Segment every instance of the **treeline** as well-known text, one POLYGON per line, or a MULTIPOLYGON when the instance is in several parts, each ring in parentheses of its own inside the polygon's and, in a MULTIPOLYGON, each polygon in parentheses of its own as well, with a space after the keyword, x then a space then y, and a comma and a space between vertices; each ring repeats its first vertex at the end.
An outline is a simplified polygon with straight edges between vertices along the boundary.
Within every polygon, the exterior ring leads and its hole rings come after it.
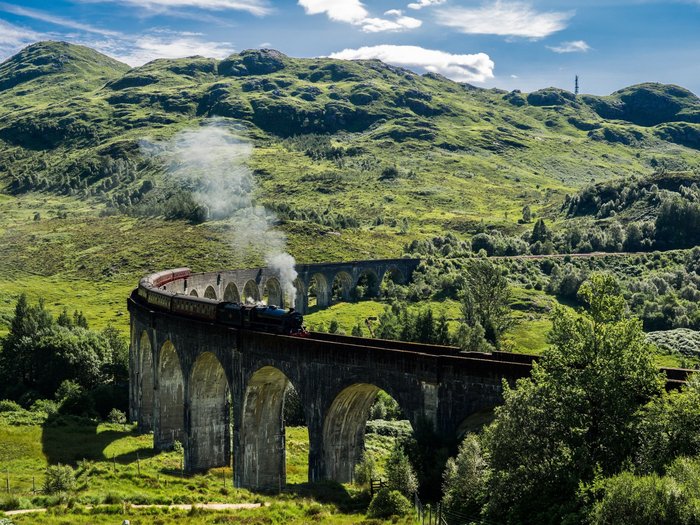
POLYGON ((519 380, 514 387, 505 385, 504 404, 495 410, 495 420, 478 434, 468 434, 455 459, 449 461, 443 477, 443 511, 448 523, 558 524, 569 523, 647 525, 700 524, 700 380, 695 376, 679 391, 667 392, 664 387, 665 378, 655 367, 652 347, 646 342, 640 321, 629 317, 619 284, 610 275, 594 274, 579 289, 579 299, 586 309, 579 314, 559 307, 553 314, 553 327, 549 337, 551 348, 544 353, 531 377, 519 380))
POLYGON ((14 400, 27 409, 37 405, 43 410, 51 412, 56 411, 84 416, 105 418, 114 409, 125 411, 128 404, 127 393, 128 373, 128 346, 116 329, 109 327, 99 332, 90 330, 83 314, 77 311, 70 315, 65 309, 55 320, 42 301, 31 305, 23 294, 18 299, 7 336, 0 343, 0 399, 14 400))
MULTIPOLYGON (((510 283, 528 289, 541 290, 569 301, 576 302, 581 284, 595 271, 612 272, 621 282, 624 296, 631 311, 640 318, 646 331, 670 330, 676 328, 691 328, 700 331, 700 247, 689 251, 657 252, 628 256, 584 258, 566 257, 559 259, 505 259, 493 261, 510 283)), ((395 284, 383 290, 386 297, 400 300, 417 301, 447 298, 459 300, 461 291, 464 287, 468 268, 474 258, 465 247, 465 243, 452 235, 421 241, 415 241, 406 247, 407 252, 428 257, 417 269, 410 284, 404 286, 395 284)))

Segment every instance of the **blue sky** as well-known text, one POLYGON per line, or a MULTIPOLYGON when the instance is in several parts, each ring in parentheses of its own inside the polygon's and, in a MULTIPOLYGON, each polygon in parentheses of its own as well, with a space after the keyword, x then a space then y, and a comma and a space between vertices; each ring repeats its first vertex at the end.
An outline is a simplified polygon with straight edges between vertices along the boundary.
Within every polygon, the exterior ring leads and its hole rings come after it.
POLYGON ((377 58, 421 72, 433 71, 480 86, 530 91, 551 85, 573 90, 574 75, 579 74, 582 92, 605 94, 635 83, 650 81, 679 84, 700 95, 700 0, 572 0, 567 2, 546 0, 56 0, 0 1, 0 59, 6 58, 31 42, 48 39, 63 40, 87 45, 135 66, 160 57, 177 57, 198 54, 220 58, 247 48, 270 47, 295 57, 334 56, 340 58, 377 58))

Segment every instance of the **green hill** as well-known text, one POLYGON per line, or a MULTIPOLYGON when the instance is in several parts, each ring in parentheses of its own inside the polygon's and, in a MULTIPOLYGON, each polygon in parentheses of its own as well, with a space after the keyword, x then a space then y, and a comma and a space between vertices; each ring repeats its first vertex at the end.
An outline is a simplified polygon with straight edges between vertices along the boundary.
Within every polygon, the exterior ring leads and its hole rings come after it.
POLYGON ((553 87, 528 94, 478 88, 433 74, 420 75, 379 62, 292 58, 272 50, 248 50, 221 61, 199 57, 155 61, 134 69, 87 48, 64 43, 42 42, 28 47, 0 65, 0 267, 18 283, 4 286, 6 301, 36 275, 58 279, 111 280, 122 289, 139 273, 164 266, 187 265, 200 269, 258 263, 260 254, 239 252, 230 246, 230 223, 224 220, 200 224, 186 224, 189 189, 168 176, 157 162, 141 153, 142 140, 164 140, 185 129, 192 129, 215 117, 242 125, 255 147, 250 162, 256 185, 255 200, 275 212, 293 255, 302 261, 397 256, 407 243, 450 231, 463 238, 492 227, 514 236, 532 228, 518 223, 525 204, 538 216, 551 217, 555 228, 568 219, 560 213, 565 197, 591 184, 632 176, 648 176, 659 169, 694 171, 700 166, 700 100, 683 88, 653 84, 633 86, 604 97, 580 96, 553 87))

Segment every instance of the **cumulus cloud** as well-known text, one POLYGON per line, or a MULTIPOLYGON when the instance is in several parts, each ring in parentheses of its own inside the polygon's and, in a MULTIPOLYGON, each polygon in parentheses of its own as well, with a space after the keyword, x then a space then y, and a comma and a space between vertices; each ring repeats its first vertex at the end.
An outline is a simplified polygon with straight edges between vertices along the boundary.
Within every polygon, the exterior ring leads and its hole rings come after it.
POLYGON ((332 20, 354 24, 359 24, 370 15, 359 0, 299 0, 298 3, 304 8, 306 13, 310 15, 325 14, 332 20))
POLYGON ((410 3, 408 4, 408 8, 416 10, 419 10, 423 8, 442 4, 446 2, 446 0, 418 0, 418 2, 410 3))
POLYGON ((386 63, 398 66, 413 68, 439 74, 459 82, 483 82, 493 77, 494 63, 486 53, 469 54, 453 54, 438 50, 427 49, 417 46, 384 45, 362 47, 358 49, 347 49, 331 54, 330 58, 346 60, 371 59, 378 59, 386 63))
POLYGON ((556 46, 547 46, 547 48, 557 53, 585 53, 591 49, 589 45, 585 41, 581 40, 564 42, 556 46))
POLYGON ((437 13, 437 22, 441 25, 454 28, 463 33, 470 34, 486 34, 535 38, 542 38, 564 29, 574 12, 538 12, 528 2, 497 0, 491 3, 486 3, 479 7, 467 8, 458 7, 440 9, 437 13))
POLYGON ((405 16, 401 10, 393 9, 385 12, 384 16, 389 18, 370 17, 369 13, 360 0, 298 0, 298 4, 304 8, 305 12, 309 15, 325 14, 330 20, 348 23, 360 27, 363 31, 368 33, 414 29, 422 25, 422 21, 412 17, 405 16))
POLYGON ((422 21, 413 17, 405 16, 401 10, 394 10, 385 11, 385 16, 393 17, 392 19, 380 18, 366 18, 361 22, 362 30, 366 32, 400 31, 408 29, 414 29, 422 26, 422 21))
POLYGON ((171 11, 172 9, 193 8, 215 11, 234 10, 245 11, 257 16, 263 16, 268 14, 272 11, 267 0, 79 0, 85 3, 116 3, 133 6, 155 14, 171 11))

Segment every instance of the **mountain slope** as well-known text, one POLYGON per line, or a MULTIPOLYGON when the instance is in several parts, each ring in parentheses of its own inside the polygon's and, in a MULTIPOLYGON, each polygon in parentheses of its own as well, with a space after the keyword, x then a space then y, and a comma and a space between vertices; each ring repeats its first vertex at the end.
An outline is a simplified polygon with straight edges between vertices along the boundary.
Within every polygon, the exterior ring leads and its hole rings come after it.
POLYGON ((182 197, 182 189, 139 151, 142 139, 166 139, 181 129, 197 127, 208 118, 225 118, 245 126, 256 147, 250 162, 256 174, 259 202, 276 211, 288 235, 320 236, 347 228, 358 229, 357 236, 389 235, 395 247, 405 242, 407 226, 411 236, 431 235, 449 230, 468 235, 482 228, 481 221, 511 232, 523 231, 517 220, 524 204, 545 215, 559 209, 565 195, 594 181, 652 172, 659 167, 691 170, 700 166, 699 100, 691 93, 676 86, 644 84, 623 89, 607 97, 579 96, 553 87, 528 94, 474 88, 433 74, 421 75, 375 61, 350 62, 327 59, 295 59, 273 50, 249 50, 220 61, 199 57, 157 61, 132 69, 86 48, 58 43, 38 43, 0 65, 0 81, 10 86, 0 91, 5 113, 0 115, 0 179, 8 192, 18 195, 34 191, 85 198, 112 213, 165 216, 182 197))
POLYGON ((42 102, 54 102, 92 91, 100 87, 109 81, 120 77, 131 68, 124 64, 86 47, 60 42, 41 42, 27 47, 0 65, 0 115, 19 109, 38 106, 42 102))

